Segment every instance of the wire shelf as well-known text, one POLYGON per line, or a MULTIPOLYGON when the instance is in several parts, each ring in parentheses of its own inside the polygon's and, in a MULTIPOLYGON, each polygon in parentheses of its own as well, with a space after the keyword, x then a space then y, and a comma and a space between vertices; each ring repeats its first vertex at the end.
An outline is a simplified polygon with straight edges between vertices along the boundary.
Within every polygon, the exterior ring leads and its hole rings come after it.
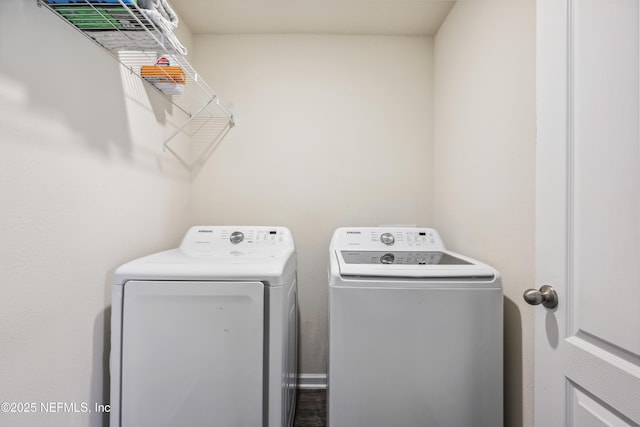
POLYGON ((156 90, 183 113, 187 119, 164 141, 164 147, 178 158, 189 169, 204 160, 210 149, 218 144, 235 124, 233 115, 203 79, 193 68, 182 54, 182 47, 172 35, 162 31, 133 0, 37 0, 38 5, 46 7, 107 52, 115 59, 156 90), (181 139, 180 145, 184 146, 184 138, 176 138, 180 135, 187 137, 194 147, 178 149, 172 146, 174 140, 181 139))

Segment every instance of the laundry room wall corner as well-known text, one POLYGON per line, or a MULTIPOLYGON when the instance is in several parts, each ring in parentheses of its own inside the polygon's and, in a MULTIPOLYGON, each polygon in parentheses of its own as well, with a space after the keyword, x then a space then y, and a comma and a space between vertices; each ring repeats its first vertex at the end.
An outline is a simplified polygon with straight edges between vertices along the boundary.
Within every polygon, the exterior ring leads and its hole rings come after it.
POLYGON ((298 257, 298 272, 301 324, 300 374, 325 374, 327 349, 328 249, 335 228, 351 225, 374 225, 394 223, 430 224, 432 208, 432 37, 318 35, 195 35, 195 64, 206 79, 216 82, 217 91, 237 115, 237 125, 194 178, 190 203, 194 223, 223 224, 276 224, 289 227, 295 240, 298 257))
POLYGON ((466 253, 492 265, 502 274, 505 299, 505 425, 513 427, 533 427, 533 312, 524 302, 521 295, 526 288, 533 287, 534 273, 534 211, 535 125, 535 0, 486 0, 457 2, 435 38, 435 93, 434 174, 434 227, 440 232, 449 249, 466 253))

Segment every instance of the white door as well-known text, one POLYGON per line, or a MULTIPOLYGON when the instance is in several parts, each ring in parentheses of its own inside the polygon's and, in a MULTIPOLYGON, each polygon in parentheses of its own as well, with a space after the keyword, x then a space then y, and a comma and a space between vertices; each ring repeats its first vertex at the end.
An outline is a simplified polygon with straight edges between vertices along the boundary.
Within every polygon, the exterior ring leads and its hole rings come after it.
POLYGON ((559 304, 555 309, 536 306, 536 427, 566 426, 640 426, 640 159, 639 136, 639 0, 538 0, 538 130, 537 163, 537 285, 551 284, 557 292, 559 304))

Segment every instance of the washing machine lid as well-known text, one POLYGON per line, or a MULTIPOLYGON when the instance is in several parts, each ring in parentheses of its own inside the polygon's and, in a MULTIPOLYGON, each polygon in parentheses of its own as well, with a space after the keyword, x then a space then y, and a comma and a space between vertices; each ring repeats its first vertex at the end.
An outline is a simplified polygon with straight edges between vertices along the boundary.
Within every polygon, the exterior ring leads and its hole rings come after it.
POLYGON ((443 242, 436 230, 422 227, 343 227, 336 230, 331 241, 330 250, 336 258, 340 276, 349 277, 382 277, 405 278, 494 278, 497 274, 493 268, 468 257, 446 250, 443 242))
POLYGON ((495 271, 491 267, 469 258, 449 251, 375 251, 335 250, 341 276, 370 277, 423 278, 487 278, 491 279, 495 277, 495 271))

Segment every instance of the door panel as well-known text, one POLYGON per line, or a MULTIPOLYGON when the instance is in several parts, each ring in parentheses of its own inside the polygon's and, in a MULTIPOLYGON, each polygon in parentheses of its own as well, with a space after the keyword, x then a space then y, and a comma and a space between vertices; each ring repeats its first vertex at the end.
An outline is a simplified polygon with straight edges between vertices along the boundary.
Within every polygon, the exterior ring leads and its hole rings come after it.
POLYGON ((572 386, 571 391, 572 393, 573 409, 575 425, 583 427, 605 427, 610 426, 623 427, 636 425, 631 422, 627 419, 619 414, 612 411, 610 407, 598 399, 574 386, 572 386))
POLYGON ((215 425, 222 427, 252 427, 262 425, 263 411, 263 284, 259 282, 175 282, 129 281, 124 288, 122 348, 121 423, 122 427, 162 427, 215 425))
POLYGON ((640 311, 637 307, 640 300, 640 74, 639 9, 637 0, 538 0, 538 71, 537 216, 536 272, 538 285, 552 284, 558 292, 560 303, 556 309, 536 308, 536 425, 541 427, 562 426, 619 426, 640 425, 640 311))
POLYGON ((570 285, 576 293, 573 330, 586 332, 602 340, 640 355, 640 332, 630 335, 629 326, 640 327, 640 312, 637 308, 640 301, 640 221, 640 178, 638 134, 638 72, 638 0, 575 0, 573 9, 574 38, 573 59, 573 172, 571 178, 573 189, 572 212, 573 258, 570 262, 572 274, 570 285))

